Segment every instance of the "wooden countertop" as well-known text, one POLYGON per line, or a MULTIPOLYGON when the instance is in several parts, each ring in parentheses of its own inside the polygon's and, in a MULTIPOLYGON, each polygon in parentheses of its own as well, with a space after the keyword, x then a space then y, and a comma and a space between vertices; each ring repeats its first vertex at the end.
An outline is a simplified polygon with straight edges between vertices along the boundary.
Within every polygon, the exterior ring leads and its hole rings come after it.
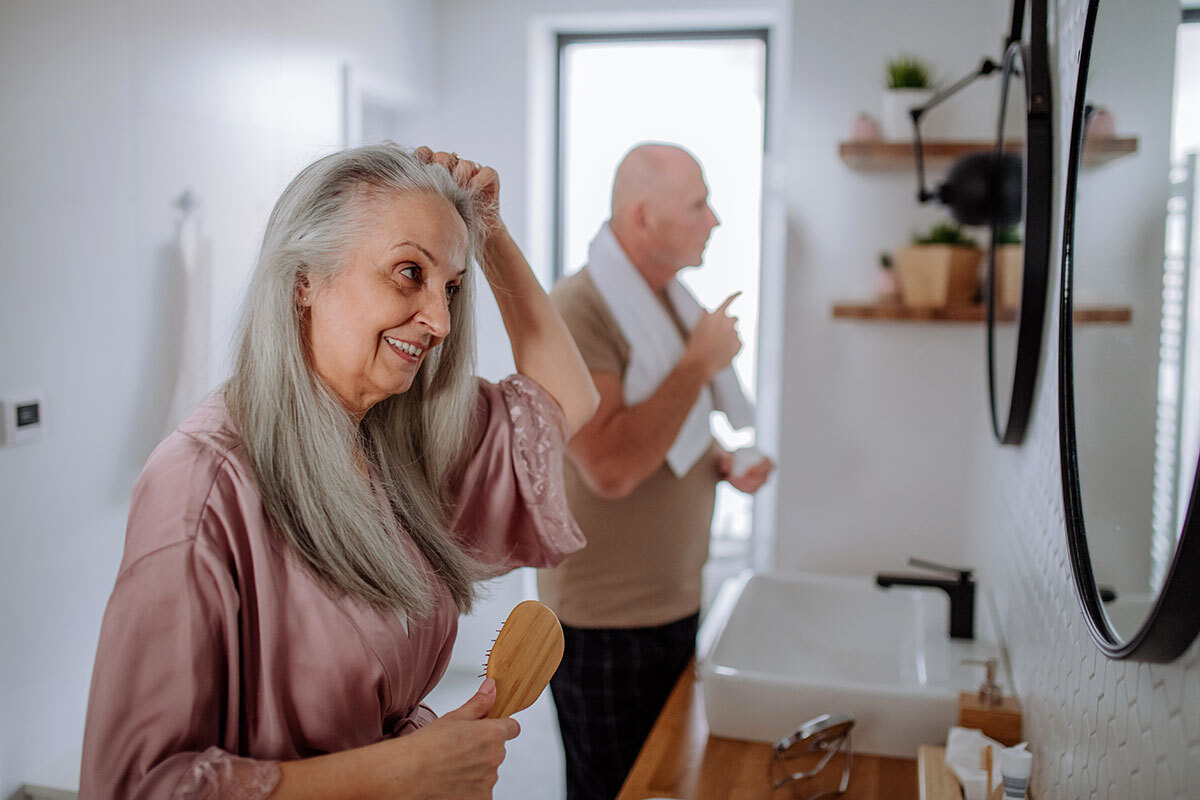
MULTIPOLYGON (((749 800, 797 797, 790 786, 771 791, 767 778, 768 766, 773 756, 770 744, 709 736, 701 685, 695 678, 694 663, 686 669, 674 688, 616 800, 643 800, 660 797, 678 798, 682 800, 749 800)), ((918 773, 916 761, 860 754, 855 753, 853 760, 851 779, 843 800, 918 800, 918 773)), ((814 786, 835 786, 842 772, 840 754, 833 759, 819 778, 804 783, 814 786)), ((809 763, 797 761, 791 763, 807 767, 809 763)))

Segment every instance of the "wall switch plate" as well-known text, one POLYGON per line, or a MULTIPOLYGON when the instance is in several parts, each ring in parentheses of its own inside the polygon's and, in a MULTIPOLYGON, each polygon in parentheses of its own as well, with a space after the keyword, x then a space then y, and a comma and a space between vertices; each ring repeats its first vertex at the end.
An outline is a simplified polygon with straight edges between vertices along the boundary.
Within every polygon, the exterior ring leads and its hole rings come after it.
POLYGON ((30 392, 22 394, 7 394, 0 397, 0 444, 7 446, 29 443, 40 439, 44 436, 45 420, 44 415, 45 403, 41 393, 30 392))

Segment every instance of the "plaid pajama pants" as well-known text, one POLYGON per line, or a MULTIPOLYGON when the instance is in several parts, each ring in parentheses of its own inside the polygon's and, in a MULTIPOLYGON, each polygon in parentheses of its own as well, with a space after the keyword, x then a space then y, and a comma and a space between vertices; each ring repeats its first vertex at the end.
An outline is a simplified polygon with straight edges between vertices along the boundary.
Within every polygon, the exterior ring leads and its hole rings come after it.
POLYGON ((694 653, 699 614, 695 614, 678 621, 651 628, 615 629, 584 629, 563 625, 565 643, 563 660, 550 683, 562 735, 566 758, 567 800, 614 800, 668 695, 694 653))

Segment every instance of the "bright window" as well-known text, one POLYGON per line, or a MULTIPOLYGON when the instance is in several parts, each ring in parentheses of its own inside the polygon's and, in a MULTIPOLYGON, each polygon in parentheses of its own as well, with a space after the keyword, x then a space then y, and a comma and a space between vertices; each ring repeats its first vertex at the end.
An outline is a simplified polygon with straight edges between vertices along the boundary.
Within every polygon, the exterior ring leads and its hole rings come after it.
MULTIPOLYGON (((722 223, 710 239, 703 268, 684 270, 679 276, 703 305, 713 308, 735 290, 744 293, 730 308, 737 316, 744 345, 733 366, 751 398, 756 386, 756 353, 761 243, 761 210, 767 42, 765 30, 678 35, 560 36, 559 194, 556 255, 559 274, 570 274, 585 264, 589 242, 608 215, 613 174, 622 156, 636 143, 649 140, 672 142, 688 148, 701 162, 710 190, 710 203, 722 223)), ((746 539, 751 533, 752 500, 723 483, 719 487, 713 530, 715 538, 746 539)), ((714 432, 727 450, 753 442, 751 431, 734 432, 720 414, 714 415, 714 432)))

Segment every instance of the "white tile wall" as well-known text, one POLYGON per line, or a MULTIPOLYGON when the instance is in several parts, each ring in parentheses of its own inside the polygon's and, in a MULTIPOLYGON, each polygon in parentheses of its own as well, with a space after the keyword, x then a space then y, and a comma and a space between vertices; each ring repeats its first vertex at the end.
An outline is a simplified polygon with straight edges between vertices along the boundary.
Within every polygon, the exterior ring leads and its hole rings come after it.
MULTIPOLYGON (((1066 543, 1059 468, 1057 409, 1057 308, 1049 314, 1041 377, 1030 434, 1021 448, 996 448, 990 466, 992 487, 981 524, 988 563, 983 576, 992 585, 1005 627, 1017 686, 1025 711, 1026 734, 1035 755, 1032 791, 1036 798, 1095 798, 1101 800, 1200 798, 1200 641, 1173 664, 1157 665, 1109 661, 1094 647, 1074 593, 1066 543)), ((1067 145, 1086 0, 1055 0, 1051 21, 1052 57, 1058 68, 1056 77, 1058 158, 1056 188, 1061 209, 1067 145)))

